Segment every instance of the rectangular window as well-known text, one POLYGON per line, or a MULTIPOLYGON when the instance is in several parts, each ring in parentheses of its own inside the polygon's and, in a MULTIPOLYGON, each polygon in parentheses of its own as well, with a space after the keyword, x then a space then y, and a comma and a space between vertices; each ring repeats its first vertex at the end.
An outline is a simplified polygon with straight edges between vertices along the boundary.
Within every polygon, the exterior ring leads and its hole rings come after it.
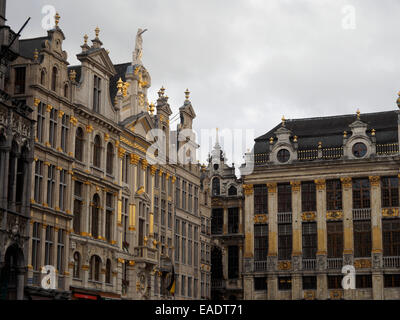
POLYGON ((278 184, 278 211, 279 213, 292 212, 292 202, 291 189, 291 185, 288 183, 284 183, 282 184, 278 184))
POLYGON ((194 190, 194 213, 197 217, 199 214, 198 210, 199 196, 199 191, 198 187, 195 187, 194 190))
POLYGON ((311 181, 312 182, 302 182, 301 185, 302 210, 303 212, 316 211, 316 188, 315 183, 311 181))
POLYGON ((106 217, 105 234, 105 238, 109 241, 111 241, 113 224, 112 221, 113 220, 112 218, 114 209, 113 200, 113 194, 109 193, 107 193, 106 196, 106 217))
POLYGON ((188 249, 187 247, 188 252, 188 256, 187 263, 188 265, 192 265, 192 242, 193 244, 192 240, 188 240, 188 249))
POLYGON ((75 180, 74 191, 74 206, 73 211, 74 215, 73 220, 73 227, 74 233, 79 234, 80 234, 81 230, 80 225, 81 227, 81 216, 82 200, 83 202, 82 195, 82 182, 76 181, 75 180))
POLYGON ((180 256, 180 237, 179 235, 175 235, 175 261, 178 262, 179 262, 180 256))
POLYGON ((37 113, 37 134, 36 134, 38 142, 43 143, 44 128, 45 120, 45 106, 43 103, 39 103, 37 113))
POLYGON ((194 261, 194 267, 198 267, 198 242, 194 242, 194 255, 193 253, 194 261))
POLYGON ((45 265, 52 265, 53 263, 53 252, 54 232, 54 228, 50 226, 47 226, 46 228, 45 239, 45 262, 44 260, 45 265))
POLYGON ((372 275, 356 275, 356 288, 372 288, 372 275))
POLYGON ((278 277, 278 290, 291 290, 292 285, 291 281, 291 277, 278 277))
POLYGON ((166 191, 166 174, 164 173, 162 173, 161 178, 161 191, 164 192, 166 191))
POLYGON ((93 101, 93 110, 96 112, 100 112, 101 98, 101 79, 97 76, 95 74, 94 78, 94 82, 93 101))
POLYGON ((35 163, 35 174, 34 199, 36 203, 41 203, 42 196, 43 176, 43 161, 39 160, 38 159, 35 163))
POLYGON ((228 249, 228 278, 231 279, 237 279, 239 275, 239 263, 238 246, 229 246, 228 249))
POLYGON ((61 170, 60 173, 59 192, 59 207, 61 211, 65 211, 66 209, 66 205, 67 185, 67 181, 66 183, 67 177, 67 171, 65 170, 61 170))
POLYGON ((33 270, 38 271, 39 271, 40 265, 40 251, 41 245, 40 247, 41 231, 40 224, 36 222, 34 222, 32 228, 32 262, 33 270))
POLYGON ((358 179, 353 179, 353 208, 355 209, 370 208, 370 186, 369 179, 367 178, 362 178, 358 179))
POLYGON ((385 288, 389 288, 400 287, 400 274, 385 274, 384 277, 384 286, 385 288))
POLYGON ((184 181, 182 181, 182 209, 185 210, 186 210, 186 187, 187 183, 184 181))
POLYGON ((302 223, 302 244, 303 248, 302 252, 304 260, 305 259, 316 259, 317 245, 317 223, 315 222, 304 222, 306 223, 302 223))
POLYGON ((182 257, 181 262, 184 264, 186 264, 186 240, 183 236, 182 239, 182 257))
POLYGON ((399 205, 399 196, 398 177, 382 177, 381 180, 381 191, 382 203, 382 207, 398 207, 399 205))
POLYGON ((168 195, 171 196, 172 194, 172 179, 170 179, 172 178, 168 179, 168 195))
POLYGON ((400 256, 400 221, 397 219, 383 219, 382 224, 383 246, 383 256, 400 256))
POLYGON ((197 299, 198 297, 198 279, 194 279, 193 294, 193 298, 197 299))
POLYGON ((56 148, 56 143, 57 125, 57 115, 56 117, 57 110, 54 108, 52 108, 50 112, 49 127, 49 141, 50 145, 52 148, 56 148))
POLYGON ((303 276, 302 279, 303 290, 316 290, 317 288, 317 277, 315 276, 303 276))
MULTIPOLYGON (((122 159, 122 182, 127 183, 128 183, 129 167, 129 155, 127 154, 125 154, 122 159)), ((137 166, 138 174, 138 185, 141 186, 140 179, 140 170, 139 166, 137 166)))
POLYGON ((168 228, 170 228, 171 230, 172 226, 172 203, 168 202, 168 228))
POLYGON ((354 221, 354 258, 363 257, 371 257, 371 223, 370 219, 365 221, 354 221))
POLYGON ((176 181, 176 188, 175 195, 176 193, 175 200, 175 206, 178 208, 180 208, 181 203, 180 202, 180 191, 181 193, 180 186, 180 178, 177 178, 176 181))
POLYGON ((267 277, 255 277, 254 280, 254 290, 257 291, 266 291, 267 289, 267 277))
POLYGON ((184 275, 182 275, 181 280, 181 296, 185 296, 185 291, 186 279, 184 275))
POLYGON ((188 297, 192 297, 192 278, 190 277, 188 277, 188 297))
POLYGON ((228 208, 228 233, 232 234, 240 232, 239 231, 239 208, 235 207, 237 208, 228 208))
POLYGON ((341 221, 330 221, 328 222, 327 223, 327 245, 328 253, 327 257, 330 258, 342 258, 343 256, 343 247, 344 243, 343 242, 343 222, 341 221))
POLYGON ((56 167, 53 165, 49 165, 48 168, 48 175, 47 194, 47 203, 49 207, 53 207, 54 203, 54 199, 55 181, 55 173, 56 167))
POLYGON ((159 198, 155 196, 154 197, 154 224, 158 225, 159 221, 159 198))
POLYGON ((254 225, 254 260, 257 261, 265 261, 267 260, 268 248, 268 225, 266 224, 256 224, 258 225, 254 225))
POLYGON ((342 287, 341 283, 343 276, 339 275, 328 275, 328 289, 342 289, 342 287))
POLYGON ((17 94, 24 94, 25 92, 25 85, 26 71, 26 67, 16 67, 15 70, 15 74, 14 93, 17 94))
POLYGON ((143 219, 139 219, 139 235, 138 244, 139 246, 143 246, 144 244, 144 221, 143 219))
POLYGON ((69 115, 68 117, 65 113, 62 117, 61 130, 61 148, 65 153, 67 152, 68 144, 69 123, 69 115))
POLYGON ((278 224, 278 260, 291 260, 292 248, 292 224, 278 224))
POLYGON ((192 203, 193 197, 192 190, 193 192, 193 187, 190 183, 188 186, 188 211, 192 213, 192 203))
POLYGON ((268 189, 266 184, 262 184, 260 185, 254 185, 254 214, 267 214, 268 212, 268 189))
POLYGON ((64 262, 65 256, 64 258, 65 239, 65 235, 64 230, 60 229, 59 229, 58 233, 57 252, 57 269, 60 275, 64 273, 64 262))
POLYGON ((327 210, 342 210, 342 184, 340 180, 339 179, 336 179, 332 180, 327 180, 326 183, 326 194, 327 206, 327 210))
POLYGON ((161 202, 161 225, 164 226, 165 226, 166 220, 166 200, 162 199, 161 202))
POLYGON ((217 208, 219 209, 212 209, 212 222, 211 224, 212 228, 211 233, 214 234, 222 234, 223 230, 223 209, 221 208, 217 208))

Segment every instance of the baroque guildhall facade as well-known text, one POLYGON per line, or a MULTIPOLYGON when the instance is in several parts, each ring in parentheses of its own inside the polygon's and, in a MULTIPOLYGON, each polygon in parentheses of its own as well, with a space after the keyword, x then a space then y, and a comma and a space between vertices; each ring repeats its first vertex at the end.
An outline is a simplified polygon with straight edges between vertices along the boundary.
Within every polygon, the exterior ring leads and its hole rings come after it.
MULTIPOLYGON (((253 173, 243 176, 243 186, 245 197, 245 240, 243 269, 244 299, 400 299, 400 276, 399 153, 400 115, 399 111, 391 111, 361 114, 358 110, 356 114, 316 118, 285 120, 267 133, 255 139, 254 152, 245 155, 245 163, 241 169, 254 166, 253 173), (341 283, 343 278, 342 269, 345 265, 353 265, 355 273, 355 289, 343 290, 341 283)), ((400 108, 400 97, 397 103, 400 108)))
MULTIPOLYGON (((20 218, 7 219, 24 230, 17 252, 23 251, 24 261, 18 261, 18 267, 25 268, 25 277, 18 277, 18 285, 22 286, 18 299, 68 298, 73 299, 209 299, 211 295, 211 275, 210 256, 200 255, 202 248, 210 247, 210 236, 204 226, 210 225, 210 199, 201 181, 202 169, 196 158, 197 145, 192 134, 192 123, 196 115, 190 100, 190 92, 186 89, 184 104, 179 110, 180 120, 175 131, 170 128, 170 118, 172 114, 164 88, 160 89, 156 105, 148 103, 147 91, 151 84, 151 77, 142 62, 142 35, 146 30, 138 30, 132 62, 122 64, 113 64, 99 37, 100 29, 96 28, 94 38, 89 46, 87 34, 77 56, 80 66, 69 66, 67 53, 62 49, 65 36, 59 25, 60 16, 56 14, 54 27, 43 37, 19 40, 19 56, 13 59, 8 80, 8 90, 14 98, 32 106, 33 112, 28 119, 24 112, 17 116, 26 122, 19 132, 33 137, 18 137, 14 152, 11 128, 5 127, 9 122, 3 119, 4 151, 11 152, 16 178, 11 177, 14 194, 18 201, 7 201, 7 194, 2 191, 2 230, 4 239, 7 213, 18 211, 20 218), (56 270, 55 290, 42 290, 41 283, 45 274, 41 273, 42 266, 53 265, 56 270), (164 142, 167 147, 147 151, 164 142), (158 129, 163 135, 155 136, 152 129, 158 129), (23 191, 18 183, 24 178, 23 191), (166 163, 156 162, 160 158, 166 159, 166 163), (183 162, 176 161, 177 154, 183 162)), ((3 245, 0 252, 4 261, 3 245)))

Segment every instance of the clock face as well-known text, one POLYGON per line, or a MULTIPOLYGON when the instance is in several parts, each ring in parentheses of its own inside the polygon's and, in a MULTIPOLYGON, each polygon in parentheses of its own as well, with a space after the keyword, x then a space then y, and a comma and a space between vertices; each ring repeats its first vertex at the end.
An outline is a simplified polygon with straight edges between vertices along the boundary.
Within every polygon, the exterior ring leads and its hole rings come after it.
POLYGON ((283 163, 287 162, 290 158, 290 152, 286 149, 283 149, 279 150, 277 154, 277 158, 279 162, 283 163))
POLYGON ((359 142, 355 144, 354 143, 352 150, 354 156, 358 158, 364 157, 366 155, 367 151, 367 146, 363 143, 359 142))

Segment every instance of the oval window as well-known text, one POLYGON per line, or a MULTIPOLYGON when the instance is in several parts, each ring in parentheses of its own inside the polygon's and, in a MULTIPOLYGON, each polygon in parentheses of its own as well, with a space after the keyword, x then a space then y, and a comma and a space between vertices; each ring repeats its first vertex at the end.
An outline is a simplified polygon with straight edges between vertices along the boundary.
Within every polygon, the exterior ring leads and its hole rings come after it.
POLYGON ((367 152, 367 146, 363 143, 359 142, 354 144, 352 149, 354 157, 360 158, 365 156, 367 152))
POLYGON ((290 152, 286 149, 283 149, 279 150, 277 154, 277 158, 279 162, 283 163, 287 162, 290 158, 290 152))

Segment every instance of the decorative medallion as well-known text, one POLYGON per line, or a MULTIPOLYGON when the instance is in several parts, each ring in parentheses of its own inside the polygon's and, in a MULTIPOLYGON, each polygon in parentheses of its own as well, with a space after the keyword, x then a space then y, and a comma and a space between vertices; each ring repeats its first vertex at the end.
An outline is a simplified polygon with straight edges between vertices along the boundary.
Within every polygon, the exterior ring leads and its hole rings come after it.
POLYGON ((367 268, 371 268, 372 264, 370 259, 356 259, 358 260, 354 260, 354 267, 357 269, 367 268))
POLYGON ((341 211, 328 211, 326 215, 327 220, 329 220, 342 219, 343 217, 343 212, 341 211))
POLYGON ((315 221, 316 217, 316 213, 314 212, 303 212, 302 215, 302 221, 315 221))
POLYGON ((258 214, 254 216, 254 223, 259 224, 264 224, 268 222, 268 216, 265 214, 258 214))
POLYGON ((399 217, 399 208, 383 208, 382 211, 382 216, 385 217, 399 217))
POLYGON ((291 262, 289 261, 280 261, 282 262, 278 262, 278 270, 290 270, 291 268, 291 262))

